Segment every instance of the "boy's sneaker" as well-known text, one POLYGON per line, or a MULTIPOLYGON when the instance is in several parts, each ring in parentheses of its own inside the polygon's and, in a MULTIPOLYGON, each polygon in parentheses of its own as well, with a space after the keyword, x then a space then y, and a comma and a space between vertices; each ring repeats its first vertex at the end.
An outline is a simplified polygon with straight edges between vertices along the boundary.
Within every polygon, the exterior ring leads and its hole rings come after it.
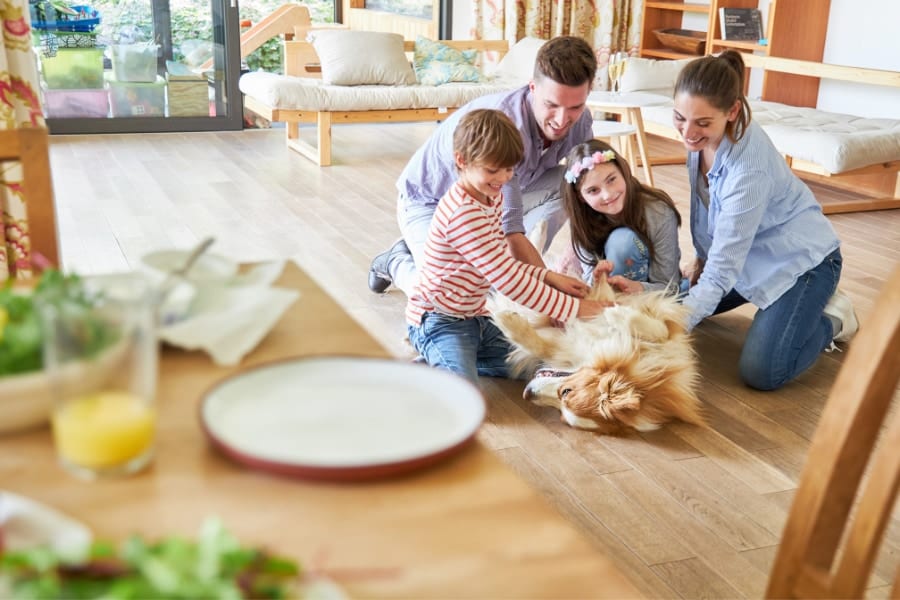
POLYGON ((838 342, 848 342, 855 335, 858 330, 859 326, 858 320, 850 298, 838 288, 829 300, 824 309, 824 314, 827 315, 840 322, 841 326, 835 333, 833 341, 838 342))
POLYGON ((373 259, 368 276, 368 287, 372 292, 380 294, 385 292, 392 283, 392 278, 389 268, 392 259, 402 254, 411 254, 404 240, 401 238, 392 245, 390 249, 378 255, 373 259))

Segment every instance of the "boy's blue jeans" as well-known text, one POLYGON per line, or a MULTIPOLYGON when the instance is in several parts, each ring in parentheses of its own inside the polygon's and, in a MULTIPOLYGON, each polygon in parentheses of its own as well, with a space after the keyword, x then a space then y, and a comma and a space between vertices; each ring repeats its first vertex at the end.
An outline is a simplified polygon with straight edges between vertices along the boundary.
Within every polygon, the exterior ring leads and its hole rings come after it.
MULTIPOLYGON (((814 363, 822 351, 830 346, 834 335, 831 323, 823 313, 824 308, 837 287, 842 268, 842 256, 839 249, 831 253, 817 266, 801 276, 794 286, 767 308, 756 312, 745 341, 739 361, 739 369, 742 380, 749 386, 761 390, 776 390, 802 373, 814 363)), ((722 298, 714 314, 730 310, 748 302, 733 289, 722 298)))
POLYGON ((502 333, 486 315, 472 318, 459 318, 428 311, 419 326, 407 325, 410 343, 425 359, 429 365, 448 370, 464 377, 473 383, 477 383, 478 376, 503 377, 509 376, 506 358, 512 348, 502 333))

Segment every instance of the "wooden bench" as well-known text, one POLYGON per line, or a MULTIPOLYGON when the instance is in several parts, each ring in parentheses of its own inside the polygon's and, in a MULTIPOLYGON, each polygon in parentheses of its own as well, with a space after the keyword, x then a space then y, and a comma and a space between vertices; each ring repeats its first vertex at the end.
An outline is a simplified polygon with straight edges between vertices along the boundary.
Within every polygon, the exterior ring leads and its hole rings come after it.
MULTIPOLYGON (((274 106, 261 99, 250 94, 245 94, 244 107, 271 121, 286 123, 288 147, 309 158, 321 166, 332 165, 332 126, 338 124, 363 123, 440 121, 456 110, 460 105, 443 105, 439 102, 427 107, 353 110, 332 110, 328 107, 292 107, 274 106), (300 138, 300 124, 314 124, 315 145, 300 138)), ((318 57, 311 43, 296 39, 284 42, 284 74, 288 77, 311 79, 321 79, 318 57)), ((508 50, 508 42, 504 40, 449 40, 441 42, 458 50, 476 50, 480 52, 496 52, 498 57, 502 57, 508 50)), ((342 87, 369 88, 376 86, 321 86, 316 89, 327 94, 342 87)), ((411 54, 416 44, 412 41, 404 41, 404 49, 411 54)), ((383 86, 397 88, 398 92, 406 88, 426 89, 431 86, 383 86)), ((482 92, 500 91, 499 86, 482 92)), ((473 84, 460 84, 472 87, 473 84)))

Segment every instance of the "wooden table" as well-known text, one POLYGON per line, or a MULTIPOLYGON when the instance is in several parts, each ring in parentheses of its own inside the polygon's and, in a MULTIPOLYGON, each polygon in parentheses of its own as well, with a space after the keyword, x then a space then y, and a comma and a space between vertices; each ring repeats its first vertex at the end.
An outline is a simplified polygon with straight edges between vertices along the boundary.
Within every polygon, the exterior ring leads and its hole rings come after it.
POLYGON ((529 487, 477 441, 460 454, 429 469, 396 479, 354 484, 327 484, 288 479, 244 469, 211 450, 197 422, 201 395, 221 378, 254 364, 292 356, 337 353, 384 357, 387 353, 298 267, 289 263, 278 285, 299 289, 302 295, 261 344, 238 368, 217 368, 205 354, 167 348, 162 355, 159 393, 160 425, 157 456, 151 468, 133 477, 87 483, 69 476, 56 464, 49 428, 0 437, 0 487, 57 507, 91 527, 99 538, 118 540, 134 531, 153 536, 172 534, 194 535, 205 516, 216 515, 243 541, 266 546, 336 580, 352 597, 548 597, 635 597, 640 595, 615 567, 529 487))

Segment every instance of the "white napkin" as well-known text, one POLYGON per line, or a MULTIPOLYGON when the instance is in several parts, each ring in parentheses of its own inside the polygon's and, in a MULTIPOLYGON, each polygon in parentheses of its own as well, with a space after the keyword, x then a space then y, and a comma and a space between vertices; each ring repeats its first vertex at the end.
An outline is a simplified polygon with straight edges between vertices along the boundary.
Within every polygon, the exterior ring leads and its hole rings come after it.
POLYGON ((92 533, 86 526, 54 509, 31 499, 0 489, 0 536, 4 550, 21 550, 39 546, 49 546, 59 555, 72 560, 77 560, 86 557, 92 540, 92 533))
POLYGON ((170 344, 190 350, 199 349, 206 351, 216 364, 223 366, 235 365, 260 342, 287 309, 300 295, 299 291, 270 287, 284 269, 285 261, 260 264, 249 272, 238 276, 226 286, 198 288, 192 305, 185 319, 163 326, 159 331, 159 338, 170 344))

